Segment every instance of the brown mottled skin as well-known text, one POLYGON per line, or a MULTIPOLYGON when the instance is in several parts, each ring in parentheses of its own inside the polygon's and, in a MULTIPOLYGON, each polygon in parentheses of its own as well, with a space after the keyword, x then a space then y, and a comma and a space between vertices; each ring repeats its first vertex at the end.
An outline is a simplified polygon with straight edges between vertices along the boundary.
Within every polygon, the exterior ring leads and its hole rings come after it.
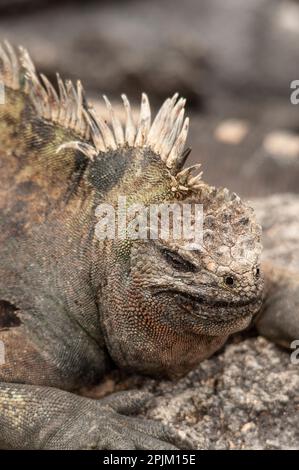
POLYGON ((77 138, 74 132, 38 117, 27 95, 20 91, 6 89, 6 103, 0 107, 0 340, 5 343, 6 363, 0 366, 0 448, 123 449, 171 449, 193 445, 159 423, 146 421, 130 415, 136 413, 149 397, 137 391, 114 395, 99 401, 84 398, 72 393, 84 385, 96 384, 113 365, 147 374, 177 376, 185 373, 220 347, 229 335, 248 326, 254 316, 261 308, 263 293, 263 279, 260 269, 260 230, 250 209, 237 198, 204 183, 196 195, 187 194, 185 199, 204 204, 204 251, 187 251, 178 243, 130 241, 100 242, 95 235, 95 210, 100 202, 116 203, 118 195, 127 195, 132 202, 152 203, 175 200, 168 171, 158 155, 148 149, 126 147, 100 154, 92 162, 78 151, 68 149, 56 154, 58 145, 77 138))

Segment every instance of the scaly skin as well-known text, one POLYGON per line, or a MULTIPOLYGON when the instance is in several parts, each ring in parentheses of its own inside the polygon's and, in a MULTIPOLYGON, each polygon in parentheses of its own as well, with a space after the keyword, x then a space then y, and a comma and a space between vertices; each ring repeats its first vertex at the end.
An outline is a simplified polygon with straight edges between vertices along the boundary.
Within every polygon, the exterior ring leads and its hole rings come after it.
MULTIPOLYGON (((45 448, 168 449, 193 445, 159 423, 144 421, 126 415, 136 413, 148 398, 138 391, 112 396, 98 402, 70 393, 82 386, 97 383, 113 362, 120 367, 148 374, 175 376, 185 373, 220 347, 231 333, 247 327, 262 305, 263 281, 260 269, 260 230, 252 210, 237 197, 226 190, 217 190, 202 181, 192 186, 191 180, 182 181, 173 167, 167 166, 160 153, 142 141, 145 127, 132 145, 129 141, 115 147, 108 130, 104 130, 105 150, 99 150, 96 145, 104 145, 94 129, 95 123, 83 98, 77 111, 73 101, 70 113, 63 91, 58 114, 53 93, 38 84, 31 66, 23 52, 23 68, 13 73, 2 63, 6 100, 0 107, 0 340, 5 343, 6 361, 0 368, 0 446, 6 448, 45 448), (116 204, 119 195, 127 195, 129 203, 194 202, 204 204, 204 245, 202 250, 187 251, 182 241, 100 240, 95 236, 96 209, 100 203, 116 204), (78 121, 71 118, 78 111, 78 121)), ((6 45, 12 64, 14 56, 6 45)))

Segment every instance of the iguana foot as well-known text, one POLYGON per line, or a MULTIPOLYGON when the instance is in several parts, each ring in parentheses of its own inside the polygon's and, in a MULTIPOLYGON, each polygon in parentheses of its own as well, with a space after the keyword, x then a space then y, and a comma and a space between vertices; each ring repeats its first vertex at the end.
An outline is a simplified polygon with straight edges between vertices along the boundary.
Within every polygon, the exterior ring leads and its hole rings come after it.
POLYGON ((163 450, 190 449, 195 448, 191 441, 180 437, 176 431, 156 421, 135 417, 128 415, 137 413, 140 409, 152 395, 138 391, 119 392, 98 401, 80 398, 80 406, 68 416, 64 416, 58 429, 45 443, 44 449, 105 449, 114 450, 118 449, 125 450, 140 449, 163 450))

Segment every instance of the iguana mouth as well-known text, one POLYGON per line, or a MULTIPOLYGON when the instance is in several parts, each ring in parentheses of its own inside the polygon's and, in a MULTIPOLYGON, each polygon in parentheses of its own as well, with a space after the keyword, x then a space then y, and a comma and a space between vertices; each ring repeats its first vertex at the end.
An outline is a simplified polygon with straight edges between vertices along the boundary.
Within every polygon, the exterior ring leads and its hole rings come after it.
POLYGON ((196 306, 204 304, 204 305, 213 306, 217 308, 234 308, 243 307, 254 304, 258 301, 257 297, 242 300, 234 301, 219 300, 210 298, 204 298, 203 296, 199 296, 192 294, 187 293, 177 292, 176 297, 182 300, 187 302, 192 303, 196 306))
POLYGON ((198 295, 175 290, 167 289, 160 289, 156 294, 164 292, 173 295, 179 303, 183 306, 191 306, 195 308, 201 305, 206 305, 210 307, 231 309, 234 308, 240 308, 252 305, 258 302, 261 298, 260 296, 254 297, 247 299, 234 301, 234 300, 229 301, 223 300, 219 300, 198 295))

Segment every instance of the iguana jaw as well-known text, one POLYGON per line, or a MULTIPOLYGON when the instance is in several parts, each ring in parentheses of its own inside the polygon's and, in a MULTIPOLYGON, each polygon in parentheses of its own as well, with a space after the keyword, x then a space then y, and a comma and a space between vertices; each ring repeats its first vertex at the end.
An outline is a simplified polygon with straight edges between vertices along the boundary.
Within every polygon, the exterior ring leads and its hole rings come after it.
POLYGON ((231 334, 247 327, 252 319, 254 314, 258 312, 261 306, 263 298, 262 282, 255 296, 247 299, 241 298, 233 300, 228 300, 218 299, 214 296, 207 296, 203 293, 196 295, 184 292, 172 291, 166 291, 164 292, 172 297, 182 310, 182 315, 190 315, 197 319, 198 323, 197 327, 201 329, 201 333, 213 336, 218 336, 224 334, 231 334))
POLYGON ((198 321, 201 333, 212 336, 219 336, 227 334, 231 334, 244 329, 248 327, 254 315, 259 311, 262 304, 263 295, 249 300, 241 300, 233 302, 225 301, 219 301, 211 299, 204 299, 198 306, 197 302, 189 298, 186 303, 182 304, 182 309, 185 313, 195 317, 198 321), (209 322, 212 317, 213 320, 209 322))
POLYGON ((194 334, 211 336, 211 337, 231 334, 246 328, 250 323, 253 317, 260 309, 263 298, 263 281, 261 280, 256 291, 256 295, 246 299, 241 297, 228 300, 224 300, 208 294, 202 291, 199 295, 168 289, 155 291, 155 296, 160 298, 161 303, 163 297, 173 303, 173 308, 177 308, 177 314, 181 316, 183 326, 185 320, 188 329, 191 327, 194 334))
MULTIPOLYGON (((253 316, 260 308, 263 282, 261 278, 257 281, 256 292, 246 299, 232 294, 229 300, 217 299, 207 292, 207 288, 202 287, 202 296, 195 299, 194 294, 189 297, 185 294, 184 297, 169 288, 158 292, 158 287, 154 285, 155 280, 148 272, 151 264, 143 254, 139 256, 133 248, 133 258, 125 265, 115 263, 111 264, 106 286, 102 292, 102 323, 109 352, 116 363, 123 368, 152 375, 176 376, 188 372, 199 362, 209 356, 223 344, 228 335, 247 327, 253 316), (203 295, 204 301, 199 300, 203 295)), ((160 278, 167 283, 169 279, 165 275, 161 260, 155 259, 160 278)), ((190 290, 190 278, 185 285, 185 292, 190 290)), ((139 249, 145 250, 148 246, 139 249)))

